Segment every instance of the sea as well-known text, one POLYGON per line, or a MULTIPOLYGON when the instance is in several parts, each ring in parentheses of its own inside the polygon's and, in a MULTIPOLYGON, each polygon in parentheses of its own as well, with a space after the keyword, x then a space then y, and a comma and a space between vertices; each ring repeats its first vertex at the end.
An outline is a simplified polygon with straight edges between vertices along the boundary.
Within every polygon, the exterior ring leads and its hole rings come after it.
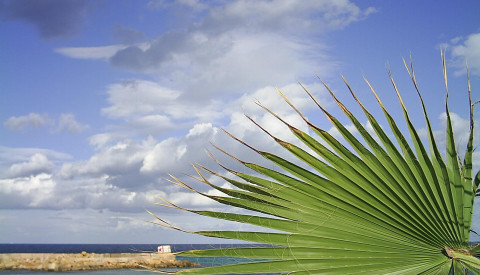
MULTIPOLYGON (((83 251, 90 253, 133 253, 156 252, 159 244, 0 244, 0 253, 80 253, 83 251)), ((115 270, 81 271, 55 272, 54 275, 99 275, 103 274, 108 275, 131 275, 158 274, 147 270, 137 269, 117 269, 115 270)), ((177 260, 187 260, 198 264, 201 266, 214 266, 247 262, 253 260, 228 257, 216 257, 212 258, 200 257, 186 257, 176 256, 177 260)), ((242 247, 249 247, 260 246, 257 244, 160 244, 163 245, 170 245, 172 252, 178 252, 191 250, 204 249, 229 248, 242 247)), ((35 271, 17 270, 13 271, 9 270, 0 270, 0 275, 21 275, 45 274, 46 272, 35 271)), ((165 271, 177 271, 178 269, 161 269, 165 271)))

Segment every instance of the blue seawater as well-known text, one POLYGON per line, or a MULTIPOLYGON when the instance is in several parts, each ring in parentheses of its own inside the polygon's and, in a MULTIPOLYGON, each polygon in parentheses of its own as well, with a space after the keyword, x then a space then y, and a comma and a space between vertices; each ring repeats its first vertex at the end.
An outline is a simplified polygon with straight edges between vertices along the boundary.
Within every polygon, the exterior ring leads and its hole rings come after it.
MULTIPOLYGON (((131 253, 152 252, 156 252, 158 244, 0 244, 0 253, 80 253, 83 251, 90 253, 131 253)), ((177 252, 198 249, 232 248, 233 247, 246 247, 259 246, 255 244, 170 244, 172 252, 177 252)))

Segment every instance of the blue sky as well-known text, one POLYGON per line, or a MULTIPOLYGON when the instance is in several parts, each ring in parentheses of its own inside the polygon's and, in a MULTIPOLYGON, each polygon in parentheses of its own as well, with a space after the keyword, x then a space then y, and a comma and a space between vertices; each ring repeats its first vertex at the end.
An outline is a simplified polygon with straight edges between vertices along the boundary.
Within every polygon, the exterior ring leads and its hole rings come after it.
MULTIPOLYGON (((200 1, 194 0, 170 1, 2 0, 0 4, 0 91, 0 243, 200 243, 212 240, 164 229, 146 222, 153 220, 144 210, 149 209, 176 225, 188 229, 239 228, 226 222, 206 222, 192 215, 155 206, 157 194, 183 206, 195 208, 222 208, 200 196, 178 188, 165 180, 170 172, 183 178, 183 173, 193 173, 192 163, 199 162, 214 167, 203 149, 211 149, 210 141, 245 159, 259 159, 225 136, 220 129, 224 128, 261 148, 278 153, 278 148, 242 115, 245 111, 272 132, 287 140, 291 138, 282 127, 255 104, 256 99, 299 127, 306 128, 294 113, 275 93, 276 86, 286 93, 311 120, 328 130, 332 128, 302 91, 296 81, 304 83, 328 110, 344 119, 320 85, 316 75, 322 78, 354 112, 358 113, 341 79, 342 73, 367 106, 379 115, 378 107, 363 80, 365 75, 379 93, 386 106, 401 119, 397 100, 385 70, 389 65, 419 130, 424 127, 417 98, 402 62, 402 57, 413 57, 418 81, 440 143, 445 144, 442 134, 445 93, 441 68, 440 49, 446 49, 451 109, 459 146, 463 150, 468 127, 465 58, 469 61, 473 100, 479 100, 480 72, 480 3, 476 1, 299 1, 277 0, 200 1)), ((480 230, 478 202, 474 229, 480 230)), ((191 183, 204 192, 215 192, 207 187, 191 183)), ((232 167, 237 164, 225 159, 232 167)))

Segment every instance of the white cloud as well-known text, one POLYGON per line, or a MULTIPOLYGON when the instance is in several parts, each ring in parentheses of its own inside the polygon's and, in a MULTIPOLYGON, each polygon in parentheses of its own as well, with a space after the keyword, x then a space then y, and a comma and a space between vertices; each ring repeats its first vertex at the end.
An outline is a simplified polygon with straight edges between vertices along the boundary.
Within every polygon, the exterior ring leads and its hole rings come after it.
POLYGON ((457 69, 456 74, 462 74, 466 72, 465 67, 465 61, 468 61, 469 69, 471 74, 480 75, 480 33, 474 33, 465 38, 459 37, 451 40, 450 43, 446 43, 445 46, 451 47, 450 52, 453 58, 453 64, 457 69))
MULTIPOLYGON (((94 47, 68 47, 56 48, 55 52, 71 58, 82 59, 90 59, 94 60, 96 59, 107 60, 113 56, 119 51, 130 47, 130 45, 117 44, 115 45, 102 46, 94 47)), ((141 48, 139 49, 147 50, 150 45, 143 43, 140 43, 135 46, 141 48)))
POLYGON ((68 57, 72 58, 83 59, 107 59, 113 56, 118 51, 128 47, 124 45, 108 45, 110 46, 90 47, 67 47, 59 48, 55 49, 56 52, 68 57))
MULTIPOLYGON (((184 128, 193 125, 184 121, 194 119, 193 123, 198 122, 211 122, 223 117, 223 114, 225 102, 215 99, 205 100, 201 103, 188 93, 170 89, 155 82, 142 80, 138 79, 134 79, 110 85, 107 90, 109 106, 102 109, 102 113, 110 118, 121 118, 128 126, 127 132, 134 128, 136 132, 146 133, 147 131, 151 134, 162 133, 173 128, 184 127, 184 128)), ((113 128, 122 128, 122 126, 116 126, 113 128)))
MULTIPOLYGON (((189 128, 196 124, 209 123, 225 123, 225 118, 229 117, 239 123, 244 112, 255 117, 263 116, 268 117, 263 109, 255 104, 256 99, 280 115, 285 115, 288 121, 291 117, 296 124, 305 126, 297 116, 287 116, 296 112, 278 95, 275 88, 271 86, 261 88, 251 93, 245 93, 237 98, 233 97, 228 100, 212 100, 199 104, 196 100, 189 98, 187 94, 165 88, 153 82, 141 80, 132 80, 121 83, 110 85, 107 91, 110 105, 102 109, 103 113, 109 117, 123 119, 122 124, 110 126, 110 132, 96 134, 90 138, 90 143, 99 148, 118 139, 129 138, 136 136, 143 137, 148 135, 161 136, 172 130, 189 128)), ((304 110, 309 109, 314 105, 308 96, 298 84, 288 84, 281 88, 295 105, 304 110)), ((307 85, 313 94, 318 95, 322 103, 329 104, 324 100, 321 85, 307 85)), ((245 123, 237 129, 252 128, 251 122, 245 123)), ((235 129, 236 134, 243 135, 235 129)))
MULTIPOLYGON (((265 86, 267 87, 260 88, 251 93, 247 93, 232 103, 234 105, 238 105, 248 114, 261 115, 266 112, 255 103, 255 100, 278 114, 282 116, 285 114, 293 114, 295 112, 278 93, 276 87, 270 86, 265 86)), ((300 85, 296 83, 292 83, 278 88, 297 108, 303 112, 316 107, 315 103, 310 98, 308 95, 300 85)), ((308 90, 323 104, 326 106, 331 103, 325 99, 325 93, 323 87, 317 83, 315 84, 305 85, 308 90)))
POLYGON ((154 224, 146 222, 145 220, 142 220, 137 217, 134 217, 122 216, 117 218, 118 220, 116 226, 114 230, 116 231, 131 232, 133 231, 138 232, 142 232, 142 233, 148 230, 150 230, 156 227, 154 224))
POLYGON ((28 176, 31 174, 36 174, 44 172, 50 172, 54 167, 56 163, 60 163, 68 161, 72 158, 70 155, 52 150, 37 148, 12 148, 0 146, 0 178, 21 177, 28 176))
POLYGON ((191 23, 183 28, 175 29, 164 33, 159 37, 141 46, 134 45, 120 50, 109 60, 115 66, 138 72, 151 73, 158 77, 161 86, 174 90, 182 91, 183 101, 208 101, 211 95, 240 94, 246 91, 252 91, 271 84, 283 85, 300 76, 311 75, 314 71, 325 77, 338 65, 325 54, 327 49, 321 41, 314 42, 306 37, 341 28, 363 19, 373 12, 373 8, 362 9, 348 1, 304 1, 300 3, 285 0, 265 1, 239 0, 239 1, 211 3, 209 9, 204 9, 206 4, 197 1, 151 2, 150 5, 167 9, 175 9, 179 7, 190 7, 193 14, 201 11, 202 15, 198 16, 199 20, 191 23))
POLYGON ((102 109, 102 113, 103 113, 112 118, 131 117, 148 114, 169 113, 173 112, 171 104, 179 97, 180 92, 162 87, 154 82, 142 80, 130 80, 122 83, 110 85, 107 90, 108 102, 112 105, 102 109))
POLYGON ((107 133, 99 133, 89 137, 89 144, 93 146, 97 149, 101 149, 102 148, 109 143, 120 139, 125 136, 124 135, 124 134, 116 132, 116 133, 109 132, 107 133))
POLYGON ((175 192, 170 194, 169 197, 169 201, 170 201, 175 204, 184 207, 204 207, 213 205, 215 202, 211 199, 197 193, 186 191, 188 192, 175 192))
POLYGON ((130 173, 133 173, 140 168, 141 163, 146 154, 155 146, 155 141, 150 136, 140 142, 136 142, 132 140, 128 140, 120 141, 111 146, 105 147, 95 154, 88 160, 83 162, 77 162, 65 163, 59 172, 59 176, 63 178, 71 178, 77 176, 83 176, 88 175, 98 177, 96 176, 108 175, 112 176, 123 175, 130 173))
MULTIPOLYGON (((452 125, 453 130, 455 135, 455 139, 457 143, 461 144, 466 146, 469 136, 470 132, 470 124, 469 120, 463 118, 459 115, 457 113, 451 112, 450 113, 450 117, 452 125)), ((447 122, 447 116, 445 112, 441 114, 440 113, 439 119, 441 122, 444 128, 446 128, 447 122)), ((445 137, 441 138, 445 141, 445 137)), ((445 135, 445 132, 443 131, 444 135, 445 135)))
MULTIPOLYGON (((255 153, 232 140, 211 123, 199 122, 193 124, 183 136, 157 140, 152 136, 136 133, 142 139, 126 139, 114 132, 108 132, 95 135, 90 138, 91 145, 97 146, 97 152, 86 161, 65 162, 54 175, 57 185, 55 189, 56 195, 63 199, 48 207, 64 207, 68 204, 70 208, 89 207, 95 209, 112 209, 128 211, 135 209, 139 210, 151 201, 155 193, 178 202, 192 199, 196 206, 207 205, 213 203, 193 195, 180 196, 175 186, 163 180, 169 172, 177 175, 191 170, 190 164, 197 162, 206 164, 210 161, 204 152, 206 148, 211 148, 210 141, 225 147, 233 154, 247 160, 254 160, 255 153), (160 186, 162 191, 150 192, 146 190, 157 190, 160 186)), ((305 124, 277 94, 273 87, 267 87, 249 95, 247 94, 233 100, 220 108, 218 112, 224 114, 230 114, 231 120, 221 122, 226 129, 243 137, 246 141, 266 151, 277 150, 274 142, 257 128, 243 116, 243 110, 256 117, 263 126, 273 133, 288 140, 288 129, 278 121, 271 123, 271 116, 254 103, 255 98, 260 101, 298 127, 307 130, 305 124)), ((133 127, 133 121, 144 122, 139 129, 165 121, 168 115, 156 114, 154 109, 150 115, 132 109, 125 117, 125 127, 133 127), (136 120, 131 118, 137 116, 136 120)), ((282 91, 296 104, 305 111, 315 106, 312 102, 308 103, 308 96, 297 84, 281 87, 282 91)), ((148 102, 145 98, 153 98, 152 92, 139 93, 137 100, 141 102, 148 102)), ((320 86, 313 85, 308 88, 322 100, 320 86)), ((227 160, 227 164, 242 171, 238 163, 227 160)), ((202 120, 194 117, 200 112, 192 112, 188 114, 196 120, 202 120)), ((206 106, 207 112, 212 107, 206 106)))
POLYGON ((0 206, 11 208, 34 208, 46 206, 46 202, 55 201, 54 189, 56 184, 53 180, 51 175, 44 173, 33 176, 11 179, 0 179, 0 194, 3 199, 0 201, 0 206))
POLYGON ((75 133, 80 133, 88 129, 89 127, 88 125, 77 122, 74 115, 70 113, 65 113, 67 114, 61 114, 58 121, 58 125, 57 130, 58 132, 75 133))
POLYGON ((163 191, 153 189, 149 191, 134 191, 119 187, 113 186, 107 183, 92 185, 86 190, 80 190, 85 199, 84 204, 79 207, 83 208, 104 209, 120 212, 142 212, 145 208, 150 207, 156 200, 152 199, 153 196, 166 195, 163 191))
POLYGON ((240 1, 234 1, 222 6, 215 7, 208 16, 206 21, 211 24, 220 21, 226 21, 230 28, 245 25, 248 27, 254 27, 268 31, 283 30, 296 32, 308 30, 310 32, 324 31, 333 29, 342 28, 355 21, 361 20, 376 10, 370 7, 362 11, 359 7, 349 1, 335 1, 331 0, 317 1, 304 1, 300 3, 286 0, 263 1, 245 0, 240 1))
POLYGON ((217 129, 212 127, 212 124, 210 123, 204 123, 200 124, 196 124, 193 128, 189 130, 188 135, 187 133, 186 138, 190 138, 195 136, 199 136, 205 133, 207 133, 211 131, 213 131, 212 135, 213 134, 214 136, 217 132, 217 129))
POLYGON ((169 173, 180 172, 182 168, 186 168, 194 160, 199 159, 199 154, 204 155, 203 149, 208 147, 208 142, 216 136, 218 131, 212 124, 198 124, 193 127, 185 137, 179 138, 168 138, 158 143, 145 157, 140 171, 144 173, 156 173, 161 172, 165 174, 169 173))
POLYGON ((127 124, 132 128, 138 129, 136 133, 141 132, 145 134, 150 134, 163 133, 171 129, 175 128, 175 124, 171 120, 169 116, 157 114, 151 114, 153 115, 148 115, 140 117, 136 119, 130 120, 127 121, 127 124))
POLYGON ((29 161, 20 163, 16 163, 10 166, 9 171, 9 176, 13 178, 18 177, 24 177, 32 175, 36 175, 42 173, 49 173, 55 166, 53 162, 49 161, 45 155, 37 153, 30 157, 29 161))
MULTIPOLYGON (((121 118, 120 124, 110 126, 109 131, 90 137, 90 143, 100 148, 118 139, 149 135, 159 137, 175 129, 188 129, 195 124, 224 122, 226 115, 236 119, 240 118, 235 99, 244 94, 248 96, 268 85, 286 86, 299 76, 312 75, 314 71, 327 78, 338 65, 325 54, 327 49, 322 42, 313 42, 305 37, 345 27, 355 21, 361 20, 373 12, 374 8, 362 9, 348 1, 323 1, 295 3, 283 0, 269 1, 240 1, 211 3, 209 9, 204 9, 206 4, 198 1, 169 2, 161 1, 149 2, 151 7, 155 6, 165 9, 175 9, 179 7, 190 7, 190 13, 203 12, 184 28, 173 29, 147 43, 134 45, 120 49, 121 44, 108 47, 74 48, 62 48, 62 52, 78 58, 106 58, 118 46, 118 51, 109 59, 113 65, 135 71, 151 73, 156 77, 156 82, 136 79, 110 85, 107 91, 109 105, 101 110, 108 118, 121 118)), ((266 105, 278 96, 273 93, 261 102, 266 105)), ((276 133, 282 133, 280 123, 276 122, 276 133)), ((298 118, 290 117, 298 122, 298 118)), ((302 90, 296 85, 296 90, 302 90)))
POLYGON ((52 119, 51 119, 45 114, 32 113, 22 116, 13 116, 9 118, 3 123, 5 127, 9 128, 10 130, 17 131, 21 131, 26 130, 31 128, 36 129, 43 127, 52 125, 53 123, 52 119))
MULTIPOLYGON (((141 212, 145 208, 151 206, 156 200, 156 195, 165 196, 164 191, 150 187, 148 191, 138 187, 133 190, 127 187, 118 186, 112 183, 112 176, 94 176, 90 175, 86 177, 77 176, 77 178, 65 179, 54 174, 40 173, 41 174, 5 179, 0 179, 0 208, 60 209, 83 209, 87 208, 100 210, 107 209, 120 212, 141 212)), ((131 186, 137 183, 132 181, 131 186)))
POLYGON ((130 47, 118 52, 111 60, 113 65, 137 71, 154 73, 163 76, 160 80, 164 86, 187 92, 190 99, 201 100, 208 94, 237 93, 258 88, 273 83, 283 85, 301 75, 309 75, 316 71, 325 76, 330 69, 336 66, 336 63, 328 59, 323 53, 321 44, 309 45, 272 33, 247 33, 233 31, 216 35, 212 35, 201 32, 174 34, 168 34, 152 42, 150 48, 144 51, 136 47, 130 47), (238 77, 248 73, 248 77, 238 77), (324 64, 319 68, 318 63, 324 64))
POLYGON ((60 115, 57 121, 46 114, 30 113, 30 114, 22 116, 17 117, 13 116, 6 120, 3 124, 8 128, 13 131, 25 131, 31 129, 38 129, 44 127, 50 128, 52 133, 58 133, 62 132, 71 133, 79 133, 84 131, 90 127, 88 125, 77 122, 74 115, 70 113, 64 113, 60 115))

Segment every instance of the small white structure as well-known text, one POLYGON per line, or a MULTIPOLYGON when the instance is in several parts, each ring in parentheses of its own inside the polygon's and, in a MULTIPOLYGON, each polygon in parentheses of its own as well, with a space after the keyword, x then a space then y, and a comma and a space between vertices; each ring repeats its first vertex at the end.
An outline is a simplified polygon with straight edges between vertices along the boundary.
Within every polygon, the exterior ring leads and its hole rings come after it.
POLYGON ((170 245, 162 245, 158 246, 158 253, 171 253, 171 249, 170 245))

